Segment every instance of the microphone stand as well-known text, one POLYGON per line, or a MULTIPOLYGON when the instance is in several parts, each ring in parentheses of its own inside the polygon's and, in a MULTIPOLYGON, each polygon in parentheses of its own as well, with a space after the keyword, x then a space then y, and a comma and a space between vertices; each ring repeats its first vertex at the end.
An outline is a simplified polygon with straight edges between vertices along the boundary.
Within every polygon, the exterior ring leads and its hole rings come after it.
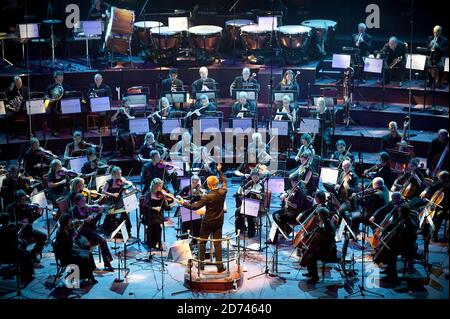
MULTIPOLYGON (((351 293, 344 298, 360 297, 358 296, 364 297, 371 294, 372 295, 382 297, 384 298, 384 295, 379 293, 368 290, 365 287, 365 250, 366 234, 366 230, 364 230, 362 236, 361 240, 362 252, 361 250, 362 256, 361 281, 361 283, 358 287, 358 290, 351 293)), ((366 188, 364 185, 364 173, 361 178, 362 188, 362 194, 361 201, 362 199, 361 208, 361 212, 363 223, 365 222, 365 214, 366 210, 365 205, 365 196, 366 188)), ((364 161, 362 149, 363 144, 364 140, 364 135, 360 132, 360 144, 359 159, 361 167, 364 167, 364 161)), ((344 258, 345 261, 345 255, 344 258)))

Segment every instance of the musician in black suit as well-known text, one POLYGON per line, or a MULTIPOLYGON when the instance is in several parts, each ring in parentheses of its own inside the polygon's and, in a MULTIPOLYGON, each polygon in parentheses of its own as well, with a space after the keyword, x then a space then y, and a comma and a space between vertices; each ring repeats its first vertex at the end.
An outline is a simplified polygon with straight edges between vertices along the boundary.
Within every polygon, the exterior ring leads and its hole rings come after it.
POLYGON ((366 26, 363 22, 358 25, 358 33, 353 34, 352 37, 353 43, 353 47, 358 50, 359 50, 359 54, 358 54, 361 59, 369 55, 372 43, 372 36, 366 33, 366 26))
POLYGON ((232 107, 232 113, 231 117, 242 118, 255 117, 256 115, 256 106, 254 101, 249 101, 247 92, 241 91, 243 92, 240 92, 238 97, 238 101, 235 102, 232 107))
POLYGON ((51 131, 53 136, 57 137, 59 136, 58 129, 60 125, 57 117, 61 114, 61 109, 60 100, 55 100, 53 94, 60 91, 56 88, 61 85, 63 89, 63 94, 71 89, 69 85, 63 83, 64 79, 64 73, 61 71, 55 71, 53 75, 54 83, 48 86, 45 92, 45 99, 50 101, 47 108, 48 118, 48 126, 51 131))
POLYGON ((7 91, 5 92, 7 100, 7 105, 5 105, 8 117, 7 119, 8 123, 8 129, 10 134, 10 138, 14 138, 17 134, 21 132, 26 131, 27 127, 28 121, 24 122, 25 125, 20 126, 18 121, 16 120, 20 117, 26 116, 27 114, 25 106, 25 101, 29 100, 29 91, 28 87, 24 85, 20 76, 14 76, 13 81, 7 91))
POLYGON ((293 71, 291 70, 287 70, 284 74, 282 79, 278 84, 276 88, 276 90, 289 91, 295 91, 298 97, 300 93, 300 88, 293 71))
POLYGON ((389 84, 391 80, 395 79, 395 80, 400 82, 400 87, 404 79, 405 70, 406 62, 406 56, 408 45, 404 42, 400 41, 395 37, 391 37, 387 43, 383 47, 380 52, 380 56, 384 57, 386 59, 387 67, 385 71, 385 83, 389 84))
POLYGON ((435 26, 433 29, 433 36, 428 37, 428 49, 431 50, 429 62, 430 64, 428 68, 429 74, 428 85, 431 86, 434 82, 437 88, 441 87, 444 68, 444 64, 443 57, 448 57, 448 47, 449 43, 447 38, 442 35, 442 26, 435 26))
POLYGON ((101 74, 97 73, 94 77, 94 83, 92 83, 89 87, 87 94, 90 97, 108 97, 112 98, 112 92, 110 86, 104 83, 103 82, 103 78, 101 74))
POLYGON ((179 79, 178 78, 178 70, 175 68, 170 68, 169 73, 169 77, 166 79, 162 80, 161 85, 161 91, 165 93, 168 92, 182 91, 183 89, 183 82, 179 79))
POLYGON ((247 89, 259 89, 259 85, 257 80, 254 77, 254 75, 251 75, 251 71, 249 68, 245 67, 242 71, 242 76, 236 76, 234 80, 230 86, 230 95, 234 98, 232 90, 247 89))
MULTIPOLYGON (((207 239, 212 233, 213 239, 222 239, 222 229, 224 221, 224 204, 227 191, 227 180, 221 169, 220 163, 217 168, 220 175, 220 181, 222 185, 220 189, 218 188, 219 180, 216 176, 209 176, 207 179, 207 186, 211 191, 200 199, 198 202, 192 203, 187 203, 181 200, 181 204, 186 208, 196 210, 204 206, 207 208, 201 225, 200 238, 207 239)), ((222 272, 226 270, 222 262, 222 242, 216 241, 214 244, 214 249, 216 257, 218 272, 222 272)), ((200 242, 199 249, 200 269, 204 270, 204 264, 202 263, 205 257, 205 246, 206 242, 200 242)))
POLYGON ((192 94, 195 99, 195 97, 196 93, 204 91, 216 90, 216 82, 213 78, 209 78, 208 75, 208 69, 205 67, 201 67, 199 70, 200 78, 192 83, 192 94))
POLYGON ((398 131, 398 124, 394 121, 392 121, 388 123, 389 133, 383 136, 382 139, 381 150, 384 151, 393 150, 397 149, 397 144, 401 142, 402 138, 402 137, 398 131))
POLYGON ((449 143, 449 132, 443 128, 438 131, 437 137, 432 140, 429 147, 428 151, 427 162, 427 168, 430 174, 431 174, 435 171, 446 169, 448 169, 449 165, 449 153, 448 149, 449 143), (436 167, 441 159, 442 164, 440 168, 436 167))

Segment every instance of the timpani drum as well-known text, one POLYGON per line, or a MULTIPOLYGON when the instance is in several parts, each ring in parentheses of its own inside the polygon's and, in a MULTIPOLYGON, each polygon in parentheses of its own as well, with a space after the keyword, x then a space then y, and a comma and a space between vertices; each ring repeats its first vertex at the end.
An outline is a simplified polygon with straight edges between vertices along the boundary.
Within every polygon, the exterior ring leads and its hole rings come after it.
POLYGON ((160 51, 177 51, 180 45, 181 39, 181 32, 175 31, 170 31, 169 27, 163 26, 165 27, 156 27, 151 29, 152 40, 156 49, 160 51))
POLYGON ((111 15, 108 24, 105 37, 106 46, 108 50, 126 54, 129 47, 133 31, 134 20, 135 18, 134 11, 124 9, 120 9, 116 7, 111 7, 111 15))
POLYGON ((188 30, 189 36, 189 40, 190 44, 193 49, 203 51, 212 54, 217 52, 222 36, 222 28, 218 26, 210 25, 201 25, 197 26, 191 27, 188 30))
POLYGON ((268 49, 270 45, 271 31, 260 28, 258 25, 249 25, 241 27, 241 40, 246 50, 251 51, 262 51, 268 49))
POLYGON ((294 50, 304 50, 308 45, 312 30, 312 28, 304 26, 298 25, 287 25, 285 26, 281 26, 277 28, 277 40, 279 45, 281 49, 294 50))
POLYGON ((312 28, 313 32, 311 41, 314 49, 311 51, 316 51, 319 55, 325 56, 331 45, 332 40, 334 35, 334 32, 336 28, 337 22, 330 20, 315 19, 313 20, 306 20, 301 23, 302 26, 306 26, 312 28))
POLYGON ((161 22, 157 21, 139 21, 134 23, 134 27, 138 38, 140 43, 144 48, 148 48, 151 42, 151 33, 150 31, 152 28, 156 28, 164 25, 161 22))
POLYGON ((240 41, 240 37, 241 29, 243 26, 250 25, 254 23, 252 20, 244 19, 238 19, 234 20, 229 20, 225 22, 226 31, 229 39, 232 41, 240 41))

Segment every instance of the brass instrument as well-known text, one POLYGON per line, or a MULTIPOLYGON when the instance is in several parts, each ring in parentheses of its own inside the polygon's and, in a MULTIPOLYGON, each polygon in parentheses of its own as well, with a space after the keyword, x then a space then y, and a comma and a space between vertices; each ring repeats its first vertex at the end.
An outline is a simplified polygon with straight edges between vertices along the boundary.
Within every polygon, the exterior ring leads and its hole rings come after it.
POLYGON ((20 111, 22 104, 24 100, 22 95, 21 95, 20 91, 17 92, 20 94, 13 99, 8 101, 6 108, 15 112, 16 112, 20 111))
POLYGON ((359 46, 361 42, 362 40, 363 42, 363 35, 364 34, 360 33, 355 44, 355 46, 359 47, 359 46))
POLYGON ((45 102, 45 107, 46 109, 49 105, 49 103, 56 102, 62 99, 62 98, 64 94, 64 89, 62 85, 61 84, 57 84, 52 90, 51 92, 51 96, 47 96, 45 102))
POLYGON ((431 48, 431 52, 434 52, 439 45, 437 42, 437 38, 436 35, 430 43, 431 47, 430 50, 431 48))
POLYGON ((389 65, 389 69, 392 69, 399 63, 403 60, 403 56, 399 56, 401 57, 398 57, 392 61, 393 62, 389 65))

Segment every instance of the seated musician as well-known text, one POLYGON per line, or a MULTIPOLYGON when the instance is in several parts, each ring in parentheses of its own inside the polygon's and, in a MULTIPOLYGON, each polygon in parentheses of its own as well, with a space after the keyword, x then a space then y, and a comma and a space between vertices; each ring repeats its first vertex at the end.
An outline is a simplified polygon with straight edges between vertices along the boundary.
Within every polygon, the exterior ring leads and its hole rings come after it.
POLYGON ((348 160, 352 163, 354 163, 354 155, 347 149, 346 144, 344 140, 341 139, 336 142, 335 147, 336 145, 336 150, 331 156, 331 160, 336 161, 333 165, 334 166, 339 166, 344 160, 348 160))
POLYGON ((252 163, 257 163, 263 164, 268 166, 272 158, 269 153, 269 147, 264 141, 261 133, 257 132, 252 134, 252 141, 248 144, 247 148, 247 152, 244 157, 247 156, 249 163, 254 164, 252 163), (250 158, 255 160, 254 162, 250 160, 250 158))
POLYGON ((63 93, 64 93, 70 90, 70 86, 64 83, 63 84, 64 78, 64 73, 61 71, 55 71, 53 75, 54 83, 48 86, 45 92, 45 99, 49 101, 47 109, 47 113, 49 114, 48 121, 48 126, 51 131, 53 136, 58 137, 59 135, 58 129, 60 128, 60 122, 58 118, 61 113, 61 107, 59 99, 55 100, 55 94, 59 93, 59 87, 63 87, 63 93))
POLYGON ((71 211, 73 218, 83 223, 79 231, 79 234, 85 237, 89 242, 92 247, 98 245, 104 262, 104 271, 115 271, 111 264, 113 258, 111 254, 106 241, 96 230, 98 224, 102 216, 102 212, 104 211, 105 207, 94 204, 92 205, 87 202, 87 198, 81 193, 85 187, 84 179, 76 177, 71 184, 71 189, 68 198, 70 203, 71 211))
POLYGON ((97 73, 94 77, 94 83, 91 84, 88 89, 87 96, 90 97, 108 97, 112 98, 112 92, 110 86, 104 83, 103 82, 103 78, 101 74, 97 73))
MULTIPOLYGON (((377 225, 381 225, 381 224, 385 218, 391 215, 392 220, 396 220, 400 215, 400 209, 403 204, 405 204, 405 200, 402 197, 401 193, 397 192, 393 192, 391 196, 391 200, 386 204, 375 211, 373 215, 369 218, 369 222, 377 225)), ((368 224, 374 229, 373 225, 368 224)))
POLYGON ((404 42, 399 41, 396 37, 391 37, 387 43, 383 47, 380 52, 379 57, 383 57, 386 59, 387 67, 385 74, 385 83, 388 84, 393 80, 400 82, 401 87, 404 80, 406 62, 407 44, 404 42))
POLYGON ((81 131, 74 131, 73 134, 73 142, 67 144, 65 149, 64 156, 64 160, 67 161, 82 156, 88 148, 89 147, 95 147, 95 145, 89 143, 83 140, 81 131))
POLYGON ((151 121, 149 122, 151 126, 151 127, 154 132, 161 133, 162 131, 162 120, 170 118, 175 117, 177 110, 173 107, 172 107, 167 97, 162 97, 159 101, 158 106, 158 110, 148 115, 147 118, 151 121))
POLYGON ((231 117, 238 118, 251 118, 255 117, 256 113, 256 107, 254 102, 248 101, 248 93, 243 91, 239 93, 238 101, 233 104, 232 109, 231 117))
POLYGON ((326 101, 323 97, 319 97, 316 102, 317 117, 320 121, 320 136, 324 142, 321 143, 322 147, 321 154, 327 156, 331 148, 331 140, 332 124, 333 124, 331 111, 327 108, 326 101))
POLYGON ((31 255, 34 262, 36 263, 40 262, 38 257, 42 252, 48 236, 44 233, 33 228, 34 221, 41 216, 42 210, 36 205, 31 204, 27 194, 22 190, 17 190, 15 198, 15 202, 8 206, 6 210, 10 217, 10 221, 21 228, 19 238, 24 240, 28 244, 35 243, 35 245, 31 251, 31 255))
POLYGON ((63 214, 59 220, 59 225, 53 245, 55 255, 59 260, 62 265, 67 265, 74 264, 78 266, 80 273, 80 280, 86 279, 89 284, 95 284, 99 282, 94 277, 93 272, 96 268, 92 253, 87 249, 76 246, 76 239, 78 235, 75 229, 72 216, 69 214, 63 214))
POLYGON ((186 163, 192 163, 193 156, 197 153, 197 151, 198 147, 193 143, 191 141, 192 138, 190 133, 186 131, 186 132, 183 133, 181 140, 176 143, 170 155, 172 160, 181 160, 186 163))
POLYGON ((145 194, 149 189, 151 183, 154 178, 158 178, 164 181, 171 183, 173 188, 177 190, 179 186, 179 181, 178 181, 176 172, 169 173, 170 166, 165 165, 167 164, 161 161, 160 153, 156 150, 152 150, 150 153, 150 161, 146 162, 142 168, 141 174, 141 178, 143 186, 143 193, 145 194))
POLYGON ((178 70, 175 68, 170 68, 169 71, 169 77, 166 79, 162 80, 161 85, 161 91, 165 93, 170 92, 183 91, 183 82, 179 79, 178 78, 178 70))
POLYGON ((216 81, 213 79, 208 77, 208 71, 207 67, 200 67, 199 72, 200 78, 192 83, 192 94, 194 98, 196 98, 196 94, 203 91, 207 91, 216 90, 216 81))
POLYGON ((428 77, 427 86, 433 86, 437 88, 441 88, 442 84, 444 69, 444 64, 443 57, 448 57, 448 47, 449 43, 447 38, 442 35, 442 26, 435 26, 433 29, 433 36, 428 37, 428 49, 431 50, 428 69, 428 77))
POLYGON ((403 197, 408 200, 412 208, 416 208, 421 203, 420 194, 424 188, 424 178, 423 174, 419 171, 419 160, 413 157, 408 164, 402 175, 399 176, 394 182, 392 186, 391 191, 400 191, 403 197))
POLYGON ((327 199, 326 193, 323 191, 316 191, 314 194, 314 198, 313 205, 311 205, 311 203, 307 197, 306 200, 308 201, 307 205, 311 207, 304 209, 306 210, 300 210, 300 212, 296 217, 295 219, 297 223, 304 223, 311 215, 312 214, 322 207, 326 207, 327 199))
POLYGON ((274 120, 286 120, 290 121, 292 125, 290 125, 290 132, 294 131, 296 127, 297 121, 297 110, 294 103, 291 102, 289 95, 285 95, 282 100, 282 104, 277 107, 276 113, 279 113, 274 116, 274 120))
POLYGON ((202 146, 197 149, 197 155, 194 160, 192 167, 194 172, 195 170, 201 179, 202 183, 206 180, 207 177, 212 175, 217 176, 218 172, 217 171, 217 163, 210 155, 207 147, 202 146))
POLYGON ((296 184, 280 196, 281 201, 281 208, 273 213, 273 219, 286 235, 289 235, 291 232, 291 227, 288 225, 295 225, 299 223, 297 219, 299 212, 303 212, 309 209, 312 205, 312 201, 308 200, 306 190, 304 184, 300 182, 296 184))
POLYGON ((153 132, 149 132, 145 134, 144 142, 142 145, 139 150, 138 157, 139 161, 146 163, 146 162, 151 162, 150 155, 153 150, 157 150, 161 155, 164 159, 168 154, 168 149, 162 143, 158 143, 155 139, 153 132))
POLYGON ((54 204, 56 203, 58 198, 66 196, 68 192, 68 181, 69 175, 68 177, 62 165, 61 160, 55 159, 50 163, 50 167, 48 173, 48 191, 47 198, 54 204))
POLYGON ((435 193, 442 191, 444 197, 440 204, 436 209, 433 221, 434 225, 434 229, 432 235, 432 239, 434 242, 438 242, 439 231, 444 220, 449 218, 449 206, 448 202, 449 190, 449 171, 442 171, 437 175, 437 180, 425 189, 420 195, 421 198, 430 200, 435 193))
POLYGON ((33 190, 31 186, 31 180, 27 177, 19 173, 18 167, 15 165, 10 165, 7 170, 7 174, 2 183, 1 188, 0 195, 2 199, 2 208, 6 208, 9 205, 13 203, 15 199, 15 195, 18 190, 22 190, 29 195, 31 194, 33 190))
POLYGON ((276 90, 289 91, 295 91, 297 96, 299 96, 300 92, 300 87, 292 70, 287 70, 284 74, 282 79, 278 84, 276 88, 276 90))
POLYGON ((8 117, 8 127, 10 134, 10 139, 14 139, 19 133, 28 131, 28 121, 24 122, 23 121, 24 125, 22 125, 17 121, 19 117, 23 117, 27 115, 25 103, 29 98, 29 89, 24 85, 20 76, 15 76, 13 82, 5 93, 7 100, 5 105, 8 117))
POLYGON ((309 151, 312 155, 314 157, 316 152, 315 151, 313 144, 313 139, 310 134, 305 133, 301 135, 300 142, 300 147, 295 158, 296 163, 297 162, 300 161, 300 157, 302 154, 303 153, 309 151))
POLYGON ((42 179, 44 174, 44 170, 49 167, 48 166, 52 158, 48 156, 44 149, 40 147, 40 143, 38 139, 33 136, 30 140, 30 147, 25 153, 23 157, 25 172, 28 176, 31 176, 38 179, 42 179))
POLYGON ((335 226, 332 221, 331 214, 325 206, 317 210, 316 215, 318 219, 318 227, 312 236, 319 236, 315 244, 311 244, 302 256, 301 265, 306 266, 308 272, 302 275, 305 277, 311 278, 306 282, 309 284, 316 284, 319 280, 317 261, 321 261, 336 260, 337 256, 337 251, 335 238, 336 232, 335 226))
POLYGON ((129 99, 126 97, 122 97, 122 105, 111 118, 112 123, 116 124, 117 128, 117 137, 116 135, 117 150, 123 155, 129 156, 133 156, 135 151, 135 140, 130 131, 129 124, 129 120, 135 118, 134 113, 135 115, 134 109, 130 108, 129 103, 129 99))
POLYGON ((199 117, 203 116, 207 114, 207 112, 216 112, 217 110, 217 105, 213 103, 211 103, 207 95, 203 93, 200 97, 199 101, 195 103, 192 110, 185 116, 188 118, 195 119, 199 117))
POLYGON ((381 278, 382 281, 390 282, 394 283, 398 281, 397 266, 397 257, 400 255, 408 260, 410 260, 418 258, 417 251, 417 224, 411 214, 411 210, 407 204, 402 204, 400 210, 400 216, 392 223, 382 231, 381 238, 386 237, 386 235, 393 231, 398 235, 394 234, 388 242, 382 242, 382 245, 386 245, 381 253, 377 251, 374 257, 374 262, 378 264, 382 263, 386 265, 385 270, 379 272, 388 276, 381 278))
POLYGON ((445 129, 440 129, 438 132, 437 137, 432 140, 429 147, 427 157, 427 169, 428 173, 434 177, 441 170, 443 170, 449 167, 449 132, 445 129))
POLYGON ((151 248, 162 250, 163 248, 161 236, 162 232, 161 224, 163 224, 164 210, 170 210, 171 208, 168 197, 164 195, 163 191, 164 183, 162 179, 156 177, 152 180, 148 191, 145 195, 144 202, 143 211, 141 211, 141 219, 143 224, 147 226, 146 241, 147 245, 151 248))
POLYGON ((0 264, 13 263, 17 263, 19 266, 19 271, 20 281, 25 284, 29 283, 34 279, 33 274, 34 274, 33 255, 26 248, 27 244, 24 240, 18 239, 16 226, 10 223, 10 215, 7 213, 0 213, 0 241, 2 244, 2 248, 0 251, 0 264))
POLYGON ((359 227, 360 223, 367 224, 367 221, 373 216, 376 211, 386 205, 389 201, 389 191, 385 185, 383 179, 379 177, 375 177, 372 182, 372 187, 368 189, 361 195, 355 193, 350 197, 356 198, 364 211, 364 213, 357 211, 352 213, 352 217, 351 228, 355 235, 357 234, 359 227))
MULTIPOLYGON (((111 179, 107 180, 103 188, 102 193, 107 196, 107 204, 113 205, 115 209, 119 209, 124 208, 123 197, 122 197, 125 189, 128 185, 128 181, 122 177, 122 170, 116 166, 111 167, 111 179)), ((125 225, 129 234, 131 234, 131 229, 132 227, 129 215, 126 211, 122 211, 117 219, 116 214, 109 214, 105 217, 103 225, 105 232, 110 233, 119 225, 125 220, 126 221, 125 225)))
POLYGON ((352 37, 353 43, 353 47, 359 51, 358 55, 361 59, 358 63, 362 62, 363 57, 367 57, 370 53, 371 48, 372 44, 372 39, 373 37, 367 33, 366 32, 367 27, 366 27, 365 23, 360 23, 358 26, 358 33, 353 34, 352 37))
POLYGON ((252 76, 251 75, 251 70, 246 67, 242 69, 242 76, 236 76, 234 80, 230 86, 230 95, 233 99, 234 98, 233 94, 233 90, 246 89, 259 89, 259 85, 257 80, 252 76))
POLYGON ((391 121, 388 126, 389 128, 389 133, 383 136, 382 139, 381 150, 384 151, 392 150, 397 148, 397 144, 401 142, 402 138, 401 134, 398 131, 398 126, 396 122, 395 121, 391 121))
POLYGON ((314 192, 316 187, 315 187, 313 179, 313 172, 314 174, 313 168, 311 164, 312 158, 312 153, 308 151, 304 151, 300 156, 300 165, 294 169, 289 172, 289 179, 292 187, 300 180, 304 184, 307 191, 308 195, 312 195, 314 192))
POLYGON ((238 229, 242 232, 247 231, 248 238, 253 238, 256 234, 256 217, 247 215, 244 216, 245 212, 242 207, 243 202, 243 198, 249 198, 258 200, 262 201, 264 192, 264 185, 260 177, 258 169, 253 169, 250 173, 250 179, 240 186, 237 192, 236 197, 235 225, 236 233, 238 229), (247 219, 248 227, 246 227, 245 223, 245 219, 247 219))
POLYGON ((392 177, 392 173, 390 163, 390 155, 386 152, 381 152, 379 156, 379 163, 378 163, 371 168, 364 171, 364 175, 369 178, 372 179, 376 177, 380 177, 384 180, 386 187, 391 188, 393 182, 392 177))
MULTIPOLYGON (((195 174, 191 176, 190 182, 191 181, 190 185, 187 185, 178 192, 177 195, 182 197, 185 200, 189 201, 190 203, 194 203, 200 200, 202 196, 206 194, 206 190, 202 186, 200 177, 195 174)), ((197 238, 200 234, 201 219, 196 219, 191 221, 182 222, 181 229, 183 234, 190 230, 191 235, 197 238)))
POLYGON ((96 189, 96 181, 95 177, 98 175, 105 175, 109 167, 108 165, 100 161, 94 148, 89 148, 86 150, 86 154, 88 161, 84 163, 81 169, 81 173, 90 189, 96 189))

